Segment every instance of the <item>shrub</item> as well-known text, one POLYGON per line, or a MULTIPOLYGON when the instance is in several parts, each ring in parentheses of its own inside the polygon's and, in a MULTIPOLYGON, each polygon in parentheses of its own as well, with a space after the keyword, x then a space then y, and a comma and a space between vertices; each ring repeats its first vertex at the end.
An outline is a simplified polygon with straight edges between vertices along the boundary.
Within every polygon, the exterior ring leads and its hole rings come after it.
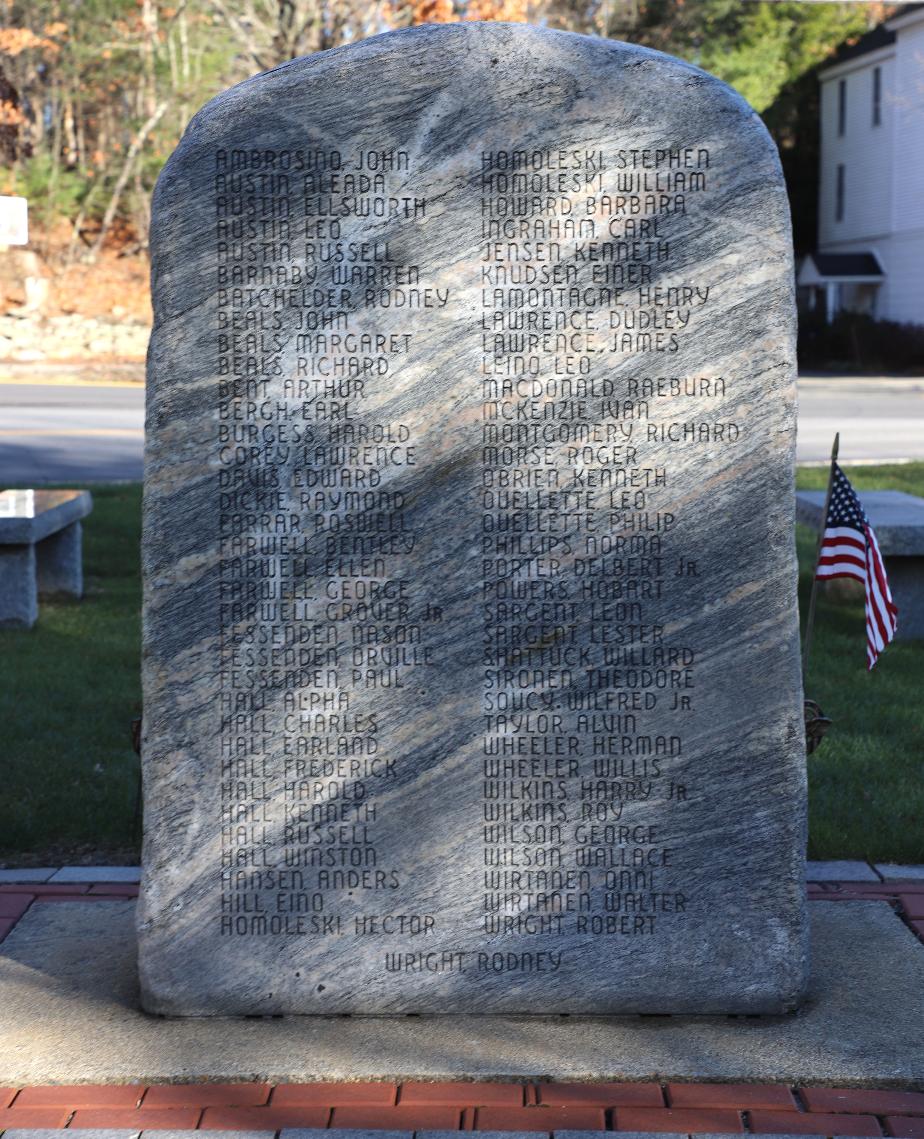
POLYGON ((798 359, 800 367, 831 369, 872 373, 879 372, 924 372, 924 325, 879 321, 865 315, 842 311, 831 324, 826 324, 820 316, 800 313, 798 344, 798 359))
POLYGON ((90 184, 90 180, 78 170, 72 170, 62 166, 55 167, 50 156, 46 154, 39 154, 24 161, 19 168, 18 183, 15 192, 29 199, 30 212, 42 225, 49 226, 59 215, 74 220, 90 184))

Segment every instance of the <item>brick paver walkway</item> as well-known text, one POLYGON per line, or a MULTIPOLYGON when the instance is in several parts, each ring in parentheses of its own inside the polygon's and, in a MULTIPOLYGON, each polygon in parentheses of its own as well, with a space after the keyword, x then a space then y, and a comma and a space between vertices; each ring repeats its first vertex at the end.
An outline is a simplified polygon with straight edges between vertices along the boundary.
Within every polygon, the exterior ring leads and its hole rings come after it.
MULTIPOLYGON (((214 1130, 264 1133, 267 1137, 296 1129, 388 1130, 408 1136, 431 1131, 497 1131, 541 1135, 602 1131, 696 1135, 757 1135, 891 1136, 897 1139, 924 1139, 924 1061, 922 1057, 921 1091, 744 1084, 404 1082, 380 1083, 117 1085, 44 1086, 0 1089, 0 1129, 119 1129, 121 1139, 146 1131, 214 1130)), ((78 900, 86 902, 134 898, 139 887, 131 882, 0 884, 0 941, 31 906, 78 900)), ((876 900, 891 906, 924 942, 924 879, 903 881, 809 882, 809 900, 876 900)))
POLYGON ((850 1136, 892 1136, 913 1139, 924 1136, 924 1092, 764 1085, 621 1083, 404 1083, 322 1083, 298 1085, 238 1084, 44 1086, 0 1090, 0 1128, 42 1129, 203 1130, 275 1132, 301 1128, 378 1129, 408 1133, 426 1130, 526 1132, 545 1135, 563 1131, 610 1131, 655 1133, 850 1136))

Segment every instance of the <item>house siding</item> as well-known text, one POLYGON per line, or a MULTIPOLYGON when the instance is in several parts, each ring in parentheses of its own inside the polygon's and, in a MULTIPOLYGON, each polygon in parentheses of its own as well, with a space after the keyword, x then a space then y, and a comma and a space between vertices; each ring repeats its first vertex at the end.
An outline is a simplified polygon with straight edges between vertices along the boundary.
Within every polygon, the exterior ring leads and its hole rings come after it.
POLYGON ((924 18, 898 28, 895 44, 834 67, 821 76, 821 153, 819 199, 819 250, 826 253, 875 252, 886 274, 876 294, 875 316, 883 319, 924 324, 924 18), (880 126, 873 123, 874 71, 878 66, 881 76, 880 126), (846 82, 846 120, 843 135, 838 134, 839 82, 846 82), (837 220, 837 166, 844 166, 844 218, 837 220))
POLYGON ((896 154, 892 180, 892 241, 890 273, 890 316, 895 320, 924 324, 924 21, 899 29, 896 47, 896 96, 892 113, 896 154))
POLYGON ((820 246, 826 250, 835 243, 881 237, 892 229, 888 193, 893 161, 893 144, 889 112, 890 96, 895 86, 895 60, 887 59, 878 63, 853 70, 823 83, 821 94, 821 173, 820 246), (876 127, 872 126, 873 85, 874 66, 880 66, 882 74, 882 124, 876 127), (843 221, 836 221, 836 172, 839 164, 845 168, 845 207, 843 221), (846 122, 843 136, 838 135, 838 88, 841 81, 846 83, 846 122))

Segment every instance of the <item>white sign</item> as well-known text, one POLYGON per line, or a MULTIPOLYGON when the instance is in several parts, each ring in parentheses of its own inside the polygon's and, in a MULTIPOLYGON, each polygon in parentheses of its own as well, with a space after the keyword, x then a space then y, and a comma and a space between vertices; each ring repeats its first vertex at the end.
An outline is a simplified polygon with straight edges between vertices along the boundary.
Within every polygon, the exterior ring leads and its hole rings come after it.
POLYGON ((24 197, 10 196, 0 196, 0 246, 7 245, 24 245, 28 243, 28 220, 27 201, 24 197))

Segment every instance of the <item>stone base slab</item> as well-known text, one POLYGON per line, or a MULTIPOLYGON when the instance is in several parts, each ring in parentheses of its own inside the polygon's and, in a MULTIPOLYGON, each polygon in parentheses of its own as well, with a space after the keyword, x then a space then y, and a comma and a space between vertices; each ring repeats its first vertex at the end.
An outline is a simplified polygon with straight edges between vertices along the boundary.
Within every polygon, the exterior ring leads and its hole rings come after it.
POLYGON ((163 1019, 139 1011, 132 901, 64 901, 31 907, 0 948, 0 1084, 232 1081, 306 1082, 315 1080, 544 1078, 578 1080, 770 1081, 888 1087, 918 1087, 924 1072, 924 947, 886 903, 878 902, 812 903, 812 977, 808 1002, 798 1014, 774 1017, 327 1017, 163 1019))

